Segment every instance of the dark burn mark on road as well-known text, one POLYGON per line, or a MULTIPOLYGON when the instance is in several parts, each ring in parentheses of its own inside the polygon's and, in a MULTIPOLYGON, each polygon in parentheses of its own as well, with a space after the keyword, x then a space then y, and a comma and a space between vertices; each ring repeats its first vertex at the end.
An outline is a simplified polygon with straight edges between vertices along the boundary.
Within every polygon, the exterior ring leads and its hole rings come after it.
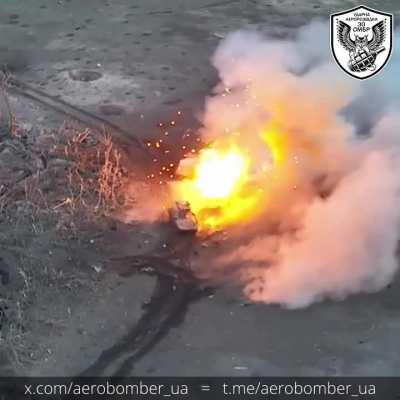
MULTIPOLYGON (((104 351, 96 361, 79 375, 82 376, 98 376, 104 374, 115 376, 125 376, 129 374, 136 362, 145 356, 160 340, 166 336, 171 329, 181 323, 191 302, 203 296, 207 291, 201 289, 194 278, 185 270, 181 270, 162 260, 158 260, 159 269, 151 271, 157 275, 157 282, 150 301, 145 306, 145 312, 131 332, 110 348, 104 351)), ((141 259, 139 265, 145 260, 141 259)))
POLYGON ((183 235, 172 232, 169 227, 165 227, 164 237, 169 238, 168 251, 152 255, 118 257, 109 260, 114 263, 115 271, 122 276, 128 276, 134 273, 145 273, 157 276, 157 282, 149 302, 144 305, 144 312, 140 319, 130 332, 117 343, 103 352, 95 362, 82 372, 80 376, 96 376, 103 375, 120 377, 129 375, 137 362, 145 356, 168 334, 171 329, 182 323, 191 303, 209 294, 212 288, 203 281, 201 282, 195 277, 188 267, 196 238, 191 235, 183 235))

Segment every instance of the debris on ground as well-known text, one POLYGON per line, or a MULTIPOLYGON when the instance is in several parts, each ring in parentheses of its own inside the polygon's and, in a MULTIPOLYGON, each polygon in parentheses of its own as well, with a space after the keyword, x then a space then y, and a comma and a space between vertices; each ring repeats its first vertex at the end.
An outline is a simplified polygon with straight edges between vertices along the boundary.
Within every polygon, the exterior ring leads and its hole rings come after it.
POLYGON ((171 208, 169 213, 171 222, 181 231, 186 232, 196 232, 198 228, 197 220, 195 215, 191 210, 189 202, 184 201, 177 201, 171 208))

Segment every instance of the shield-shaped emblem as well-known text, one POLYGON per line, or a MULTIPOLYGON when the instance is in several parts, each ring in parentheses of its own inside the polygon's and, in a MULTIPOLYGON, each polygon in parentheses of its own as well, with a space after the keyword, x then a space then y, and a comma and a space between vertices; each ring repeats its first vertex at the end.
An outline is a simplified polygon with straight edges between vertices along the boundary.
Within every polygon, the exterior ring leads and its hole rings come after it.
POLYGON ((334 58, 340 67, 351 76, 360 79, 366 79, 376 74, 385 66, 392 52, 393 30, 393 18, 392 14, 387 13, 372 9, 365 6, 360 6, 355 8, 336 13, 331 15, 331 46, 334 58))

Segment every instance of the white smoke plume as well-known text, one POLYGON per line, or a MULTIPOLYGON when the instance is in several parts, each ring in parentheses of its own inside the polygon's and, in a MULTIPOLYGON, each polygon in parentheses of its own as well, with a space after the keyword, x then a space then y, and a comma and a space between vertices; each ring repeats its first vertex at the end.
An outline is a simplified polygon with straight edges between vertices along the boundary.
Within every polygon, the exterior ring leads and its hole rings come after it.
POLYGON ((398 267, 397 250, 400 228, 400 118, 398 114, 400 95, 399 73, 400 67, 399 52, 395 52, 385 69, 368 81, 358 81, 348 76, 336 65, 330 52, 328 22, 316 22, 299 30, 297 37, 294 41, 274 41, 254 32, 236 32, 227 37, 217 49, 213 61, 222 82, 207 103, 202 134, 208 141, 241 132, 237 140, 250 149, 256 164, 265 162, 265 147, 260 145, 259 131, 270 122, 279 133, 280 139, 285 145, 285 162, 273 170, 279 180, 266 182, 266 211, 252 226, 255 236, 243 246, 225 254, 218 261, 219 265, 240 264, 245 293, 251 300, 279 304, 291 308, 304 307, 326 298, 341 299, 358 292, 373 292, 382 289, 393 279, 398 267), (273 218, 280 228, 273 232, 266 227, 273 218))

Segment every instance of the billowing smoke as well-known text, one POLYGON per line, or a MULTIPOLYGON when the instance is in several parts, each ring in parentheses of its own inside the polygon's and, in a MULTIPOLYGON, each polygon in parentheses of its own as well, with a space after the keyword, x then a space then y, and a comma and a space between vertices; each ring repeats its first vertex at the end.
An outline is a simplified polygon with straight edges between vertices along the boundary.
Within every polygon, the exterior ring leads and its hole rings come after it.
POLYGON ((328 22, 317 22, 299 30, 297 38, 291 41, 274 41, 254 32, 237 32, 228 36, 217 49, 213 61, 222 81, 207 103, 202 133, 207 141, 234 136, 236 141, 251 153, 254 175, 265 165, 269 171, 264 188, 265 196, 263 213, 249 224, 254 236, 240 247, 226 253, 218 260, 218 266, 239 265, 245 294, 252 300, 279 304, 292 308, 304 307, 323 298, 342 299, 354 293, 379 291, 392 280, 398 267, 396 253, 400 230, 400 119, 397 113, 400 102, 399 78, 400 64, 395 52, 385 69, 368 81, 359 81, 348 76, 336 65, 330 53, 328 22))

